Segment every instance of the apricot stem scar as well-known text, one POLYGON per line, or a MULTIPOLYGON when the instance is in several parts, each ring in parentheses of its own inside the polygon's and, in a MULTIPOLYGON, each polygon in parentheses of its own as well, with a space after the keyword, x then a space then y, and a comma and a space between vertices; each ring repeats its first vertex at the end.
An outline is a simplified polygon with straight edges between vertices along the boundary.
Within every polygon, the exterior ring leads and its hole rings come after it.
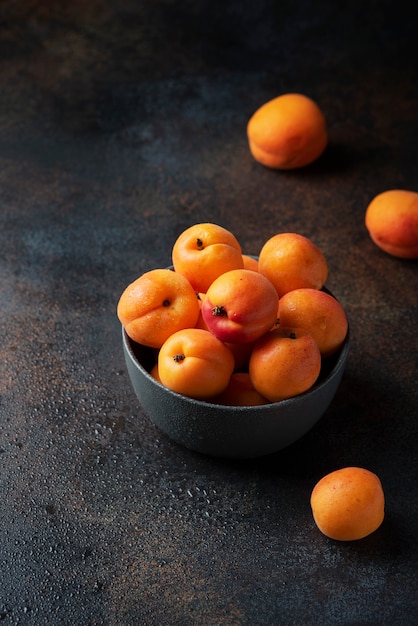
POLYGON ((166 298, 163 302, 163 306, 166 307, 168 307, 170 305, 170 301, 167 299, 166 298))
POLYGON ((177 354, 176 353, 173 357, 173 360, 176 362, 180 362, 184 360, 185 359, 185 355, 181 353, 177 354))
POLYGON ((222 306, 215 306, 212 310, 212 315, 220 317, 223 316, 227 317, 227 313, 226 309, 222 306))
POLYGON ((294 339, 296 339, 296 334, 294 332, 290 332, 289 337, 289 338, 294 339))
POLYGON ((201 250, 204 246, 203 245, 203 241, 199 238, 197 238, 196 241, 197 248, 201 250))

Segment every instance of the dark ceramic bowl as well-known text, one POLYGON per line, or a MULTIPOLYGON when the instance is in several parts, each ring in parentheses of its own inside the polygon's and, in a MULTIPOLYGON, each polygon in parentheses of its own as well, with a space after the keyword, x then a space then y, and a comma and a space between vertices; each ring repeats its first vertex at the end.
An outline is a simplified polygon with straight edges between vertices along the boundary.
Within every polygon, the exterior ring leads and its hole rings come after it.
POLYGON ((131 382, 141 405, 151 421, 173 440, 189 449, 208 455, 227 458, 253 458, 273 453, 290 445, 307 433, 323 415, 333 399, 341 380, 349 351, 350 339, 348 334, 340 351, 325 361, 318 381, 308 392, 284 401, 255 407, 235 407, 219 405, 192 399, 174 392, 161 385, 149 373, 155 361, 155 351, 138 344, 131 340, 123 329, 122 334, 124 354, 131 382))

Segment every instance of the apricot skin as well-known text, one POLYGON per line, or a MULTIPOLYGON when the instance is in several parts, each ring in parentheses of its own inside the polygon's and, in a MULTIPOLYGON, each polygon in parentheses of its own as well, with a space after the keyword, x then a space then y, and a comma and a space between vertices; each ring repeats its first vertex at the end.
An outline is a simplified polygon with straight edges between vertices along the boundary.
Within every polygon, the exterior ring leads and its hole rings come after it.
POLYGON ((311 240, 304 236, 296 233, 279 233, 269 238, 264 244, 259 254, 258 265, 259 272, 268 278, 274 285, 280 298, 288 291, 300 288, 310 288, 321 289, 325 283, 328 273, 328 266, 325 257, 321 251, 311 240))
POLYGON ((316 103, 305 95, 294 93, 289 93, 277 97, 263 104, 251 117, 247 126, 247 134, 250 151, 254 159, 265 166, 275 169, 288 170, 303 167, 313 162, 320 156, 327 146, 328 140, 325 117, 316 103))
POLYGON ((197 399, 206 400, 221 393, 227 386, 234 369, 235 361, 232 352, 219 340, 206 330, 194 328, 181 330, 171 335, 161 347, 158 357, 158 373, 161 383, 165 386, 178 393, 197 399))
POLYGON ((143 274, 126 288, 120 297, 117 307, 117 315, 129 337, 138 343, 159 349, 164 342, 173 332, 196 324, 199 314, 199 303, 193 288, 185 277, 168 269, 155 269, 143 274))
POLYGON ((176 272, 185 276, 197 292, 205 293, 216 278, 227 271, 244 267, 241 247, 235 236, 228 230, 216 224, 210 223, 199 223, 192 226, 183 231, 176 240, 172 249, 172 263, 176 272))
POLYGON ((266 332, 274 325, 277 314, 279 299, 274 286, 268 279, 259 273, 252 270, 239 269, 224 273, 213 282, 209 288, 203 301, 201 311, 203 319, 210 331, 221 340, 228 343, 240 343, 253 342, 266 332))
POLYGON ((386 253, 399 258, 414 259, 418 258, 418 193, 406 190, 394 189, 379 193, 370 203, 367 208, 365 218, 365 225, 373 242, 386 253))
POLYGON ((318 345, 323 358, 329 357, 340 349, 346 337, 348 330, 348 321, 342 305, 331 295, 322 290, 306 289, 297 289, 286 293, 279 301, 278 317, 281 325, 287 327, 292 326, 301 327, 309 332, 318 345))
POLYGON ((250 357, 249 372, 253 386, 262 396, 273 402, 278 402, 300 394, 310 389, 316 381, 320 373, 321 363, 321 357, 319 349, 313 338, 303 329, 281 327, 268 332, 256 341, 250 357))
POLYGON ((320 531, 329 538, 340 541, 352 541, 364 538, 379 528, 384 519, 385 498, 380 479, 373 473, 366 469, 357 467, 346 467, 327 474, 316 484, 312 492, 310 501, 314 520, 320 531))

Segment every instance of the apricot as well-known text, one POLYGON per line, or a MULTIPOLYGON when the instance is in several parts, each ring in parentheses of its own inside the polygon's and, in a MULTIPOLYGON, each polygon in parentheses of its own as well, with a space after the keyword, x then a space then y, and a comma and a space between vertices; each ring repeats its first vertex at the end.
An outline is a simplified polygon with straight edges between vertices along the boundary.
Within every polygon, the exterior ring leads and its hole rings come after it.
POLYGON ((413 191, 393 189, 378 194, 368 205, 365 216, 365 225, 373 242, 386 253, 399 258, 412 259, 418 258, 418 193, 413 191))
POLYGON ((158 367, 158 363, 155 363, 151 370, 150 369, 150 374, 157 382, 161 383, 161 380, 159 374, 158 367))
POLYGON ((322 252, 311 240, 304 236, 296 233, 279 233, 268 239, 263 246, 259 254, 258 267, 259 272, 268 278, 275 287, 280 298, 289 291, 300 288, 308 288, 321 289, 325 283, 328 275, 328 267, 327 262, 322 252))
POLYGON ((315 523, 323 534, 330 538, 341 541, 350 541, 364 538, 379 528, 383 521, 385 501, 384 494, 381 482, 377 475, 366 469, 358 467, 346 467, 327 474, 316 484, 312 492, 310 502, 315 523))
POLYGON ((207 292, 201 308, 202 316, 209 330, 222 341, 230 343, 244 343, 254 341, 273 326, 277 316, 278 304, 278 295, 272 283, 265 277, 259 273, 251 270, 237 269, 225 273, 220 276, 212 283, 207 292))
POLYGON ((274 169, 286 170, 303 167, 315 161, 324 151, 328 142, 328 137, 325 118, 319 106, 311 99, 301 94, 295 93, 289 93, 277 97, 263 104, 251 117, 247 126, 247 134, 250 151, 255 160, 264 165, 274 169))
POLYGON ((285 327, 301 327, 309 332, 318 345, 323 358, 329 357, 340 349, 345 339, 348 329, 348 321, 342 305, 332 296, 326 292, 314 289, 305 288, 290 291, 283 295, 279 302, 278 316, 279 324, 285 327))
POLYGON ((163 344, 158 355, 158 372, 162 384, 176 392, 197 399, 206 400, 221 393, 227 386, 234 369, 235 361, 231 351, 218 339, 204 329, 190 328, 178 331, 170 336, 163 344))
POLYGON ((310 334, 303 329, 295 328, 283 328, 279 327, 268 332, 255 342, 249 361, 249 373, 255 389, 264 397, 274 403, 300 394, 310 389, 318 378, 321 368, 321 356, 318 346, 310 334))
POLYGON ((254 342, 234 343, 225 342, 225 344, 231 351, 234 357, 235 361, 235 366, 234 371, 244 371, 248 369, 249 360, 254 342))
POLYGON ((248 372, 232 373, 228 387, 218 396, 214 400, 217 404, 221 404, 229 406, 256 406, 268 404, 270 402, 260 394, 254 387, 248 372))
POLYGON ((243 257, 244 269, 252 270, 254 271, 258 271, 258 260, 250 255, 245 255, 244 253, 243 257))
POLYGON ((183 276, 168 269, 155 269, 145 273, 129 285, 126 288, 120 297, 117 307, 117 315, 126 332, 131 339, 146 346, 159 348, 172 333, 184 328, 193 327, 197 321, 200 309, 196 293, 187 279, 183 276))
POLYGON ((213 281, 224 272, 244 267, 241 247, 235 236, 228 230, 218 225, 210 223, 200 223, 192 226, 182 232, 175 242, 172 251, 172 261, 175 271, 186 277, 196 291, 205 293, 213 281))

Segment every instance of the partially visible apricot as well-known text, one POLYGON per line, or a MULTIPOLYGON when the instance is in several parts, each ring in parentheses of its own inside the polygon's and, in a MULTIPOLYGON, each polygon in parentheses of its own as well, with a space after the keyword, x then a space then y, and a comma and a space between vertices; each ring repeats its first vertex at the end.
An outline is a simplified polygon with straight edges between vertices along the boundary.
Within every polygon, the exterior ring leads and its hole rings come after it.
POLYGON ((254 271, 258 271, 258 260, 250 255, 245 255, 244 253, 243 257, 244 269, 252 270, 254 271))
POLYGON ((268 404, 270 402, 265 398, 254 388, 249 373, 245 372, 240 373, 233 373, 226 389, 218 396, 214 400, 217 404, 221 404, 229 406, 256 406, 268 404))
POLYGON ((231 351, 234 357, 235 361, 235 366, 234 371, 244 371, 248 369, 249 360, 254 342, 232 343, 225 342, 225 344, 231 351))
POLYGON ((326 292, 314 289, 305 288, 290 291, 283 295, 279 302, 278 317, 280 325, 286 327, 301 327, 309 332, 318 345, 323 358, 331 356, 342 346, 348 331, 348 321, 343 307, 335 298, 326 292))
POLYGON ((325 283, 328 273, 328 267, 327 262, 322 252, 308 237, 295 233, 280 233, 273 236, 265 242, 259 254, 258 267, 259 272, 268 278, 274 285, 280 298, 288 291, 300 288, 308 288, 321 289, 325 283))
POLYGON ((197 321, 200 309, 196 293, 187 279, 183 276, 168 269, 155 269, 145 273, 125 288, 119 300, 117 307, 117 315, 126 332, 131 339, 144 345, 158 349, 172 333, 183 328, 193 327, 197 321))
POLYGON ((228 230, 218 225, 210 223, 200 223, 192 226, 183 231, 175 242, 172 251, 172 261, 175 271, 186 277, 196 291, 205 293, 213 281, 224 272, 244 267, 240 244, 234 235, 228 230))
POLYGON ((314 520, 321 532, 330 538, 341 541, 350 541, 364 538, 379 528, 383 521, 385 501, 381 480, 372 472, 366 469, 358 467, 346 467, 327 474, 316 484, 312 492, 310 501, 314 520))
POLYGON ((207 292, 201 308, 203 319, 211 332, 223 341, 231 343, 242 343, 254 341, 273 326, 277 316, 278 302, 278 295, 272 283, 264 276, 258 272, 244 269, 237 269, 225 273, 220 276, 212 283, 207 292))
POLYGON ((206 324, 203 319, 202 314, 202 305, 204 300, 206 296, 206 294, 202 293, 198 293, 197 295, 199 306, 199 314, 195 327, 200 329, 209 330, 206 324))
POLYGON ((396 257, 408 259, 418 258, 418 193, 413 191, 393 189, 378 194, 370 203, 367 208, 365 218, 365 224, 371 238, 375 244, 387 253, 396 257))
POLYGON ((309 333, 302 329, 294 328, 283 328, 279 327, 267 333, 255 342, 250 358, 249 367, 249 372, 253 385, 258 392, 272 402, 280 401, 300 394, 310 389, 316 381, 320 373, 321 365, 321 356, 318 346, 309 333))
POLYGON ((150 374, 157 382, 161 383, 161 379, 160 379, 158 367, 158 363, 155 363, 151 370, 150 369, 150 374))
POLYGON ((316 160, 324 151, 328 142, 328 138, 325 117, 318 105, 311 99, 301 94, 295 93, 289 93, 277 97, 263 104, 251 117, 247 126, 247 133, 250 151, 255 160, 270 168, 287 170, 305 166, 316 160))
POLYGON ((230 350, 218 339, 205 329, 189 328, 177 332, 170 336, 161 347, 158 357, 158 372, 162 384, 176 392, 197 399, 206 400, 221 393, 227 386, 235 365, 235 360, 230 350))

